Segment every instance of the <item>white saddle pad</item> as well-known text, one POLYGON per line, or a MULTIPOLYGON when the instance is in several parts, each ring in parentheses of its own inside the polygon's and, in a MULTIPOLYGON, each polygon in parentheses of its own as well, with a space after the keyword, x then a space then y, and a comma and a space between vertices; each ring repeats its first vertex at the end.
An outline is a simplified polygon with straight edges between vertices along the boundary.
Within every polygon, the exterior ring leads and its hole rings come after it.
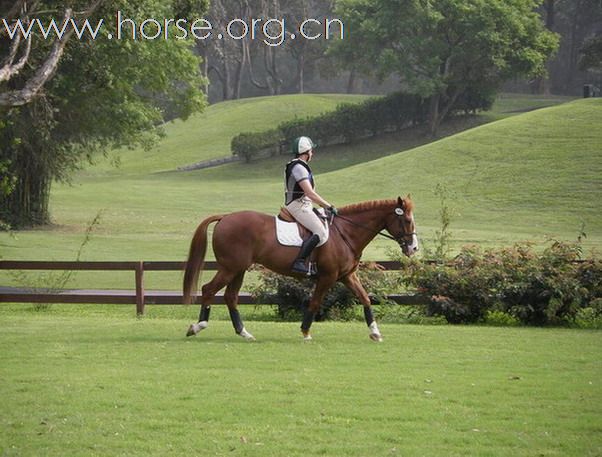
MULTIPOLYGON (((275 218, 276 222, 276 232, 278 241, 281 245, 288 246, 300 247, 302 245, 303 241, 299 233, 298 223, 294 222, 286 222, 280 219, 276 216, 275 218)), ((317 246, 321 246, 326 240, 324 242, 320 242, 317 246)))

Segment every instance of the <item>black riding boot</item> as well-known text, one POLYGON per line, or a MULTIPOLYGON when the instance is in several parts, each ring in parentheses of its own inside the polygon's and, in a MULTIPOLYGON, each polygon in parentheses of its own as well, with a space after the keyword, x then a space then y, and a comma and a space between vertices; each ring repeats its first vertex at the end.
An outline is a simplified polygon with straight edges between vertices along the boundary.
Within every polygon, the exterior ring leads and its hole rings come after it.
POLYGON ((304 241, 300 249, 299 253, 292 266, 292 271, 296 273, 300 273, 306 275, 310 275, 313 273, 309 267, 306 264, 308 258, 315 247, 316 247, 320 240, 319 236, 314 233, 311 237, 304 241))

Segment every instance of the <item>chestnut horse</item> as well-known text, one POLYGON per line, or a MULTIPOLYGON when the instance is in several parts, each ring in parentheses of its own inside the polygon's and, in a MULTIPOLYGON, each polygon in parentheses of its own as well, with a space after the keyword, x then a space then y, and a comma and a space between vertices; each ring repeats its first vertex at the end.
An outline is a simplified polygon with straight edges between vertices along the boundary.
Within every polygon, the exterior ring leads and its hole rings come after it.
MULTIPOLYGON (((279 274, 300 277, 289 270, 300 248, 280 245, 277 240, 274 216, 251 211, 242 211, 229 214, 210 216, 201 222, 192 238, 183 284, 184 303, 191 303, 195 294, 199 277, 203 267, 207 244, 207 231, 210 224, 218 222, 213 232, 212 244, 218 268, 214 278, 202 287, 201 308, 198 322, 190 326, 186 336, 195 335, 208 326, 211 301, 221 288, 226 287, 224 298, 236 333, 246 339, 253 340, 253 336, 245 329, 237 308, 238 294, 246 271, 255 262, 279 274)), ((413 204, 409 195, 405 198, 364 202, 339 208, 338 215, 331 220, 329 242, 316 249, 317 276, 315 288, 302 322, 301 329, 305 340, 310 340, 310 327, 327 291, 339 280, 358 297, 364 308, 364 316, 370 331, 370 338, 375 341, 383 341, 373 316, 370 299, 356 273, 362 252, 372 239, 379 234, 397 241, 406 256, 411 256, 419 249, 413 214, 413 204)))

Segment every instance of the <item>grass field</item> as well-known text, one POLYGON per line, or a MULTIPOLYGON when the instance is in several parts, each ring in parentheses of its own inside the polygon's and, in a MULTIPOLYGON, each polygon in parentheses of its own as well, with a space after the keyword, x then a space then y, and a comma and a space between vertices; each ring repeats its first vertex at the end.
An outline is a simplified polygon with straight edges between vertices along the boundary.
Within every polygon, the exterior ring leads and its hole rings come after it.
POLYGON ((217 319, 198 338, 184 339, 187 319, 154 317, 152 306, 146 319, 133 319, 129 309, 110 307, 77 313, 77 307, 55 307, 47 313, 33 313, 22 307, 5 309, 0 316, 0 456, 160 455, 329 456, 599 456, 602 452, 602 366, 599 356, 602 333, 562 329, 492 328, 482 327, 382 325, 384 344, 370 343, 364 323, 316 323, 313 343, 304 344, 298 332, 298 323, 246 322, 259 341, 250 344, 235 336, 229 322, 217 319))
MULTIPOLYGON (((315 341, 303 344, 298 323, 266 322, 269 317, 251 306, 240 310, 248 328, 259 340, 252 345, 235 336, 224 307, 215 307, 209 329, 189 340, 183 334, 198 312, 196 307, 147 307, 145 318, 134 319, 134 307, 57 305, 37 313, 29 305, 0 306, 0 456, 234 455, 255 456, 602 456, 602 332, 585 330, 381 324, 385 343, 371 343, 364 323, 316 323, 312 328, 315 341)), ((315 162, 319 191, 339 205, 412 192, 417 205, 416 215, 420 236, 428 241, 437 229, 440 204, 432 191, 439 182, 447 186, 456 213, 452 226, 455 246, 471 242, 490 246, 551 236, 574 240, 583 220, 589 249, 602 247, 602 99, 563 103, 567 99, 504 95, 491 113, 444 127, 449 136, 431 144, 418 130, 320 151, 315 162)), ((73 260, 89 221, 102 209, 101 221, 84 251, 84 260, 184 260, 192 232, 201 218, 213 213, 248 208, 274 213, 282 200, 282 167, 288 156, 249 164, 238 163, 196 172, 173 172, 177 166, 228 154, 229 140, 238 131, 265 128, 283 118, 329 110, 340 100, 362 100, 358 97, 306 96, 245 100, 214 105, 205 114, 166 126, 167 136, 153 151, 119 151, 122 167, 110 168, 116 152, 76 175, 72 186, 55 185, 51 202, 56 226, 0 235, 0 256, 6 259, 73 260)), ((133 273, 78 273, 68 287, 133 288, 133 273)), ((179 289, 180 273, 148 273, 145 288, 179 289)), ((377 240, 366 252, 367 259, 386 258, 391 243, 377 240)), ((19 284, 20 279, 2 272, 0 285, 19 284)), ((34 285, 49 286, 52 276, 33 278, 34 285)))

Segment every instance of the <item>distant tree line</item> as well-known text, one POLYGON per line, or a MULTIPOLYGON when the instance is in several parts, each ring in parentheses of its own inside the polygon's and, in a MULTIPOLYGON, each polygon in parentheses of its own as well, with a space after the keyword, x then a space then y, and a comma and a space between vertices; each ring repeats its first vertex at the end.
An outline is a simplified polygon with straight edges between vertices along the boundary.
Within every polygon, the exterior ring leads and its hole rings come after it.
MULTIPOLYGON (((259 95, 278 95, 284 93, 304 93, 307 81, 319 78, 318 68, 327 69, 330 64, 326 55, 327 39, 290 39, 290 34, 306 19, 322 20, 333 15, 333 2, 320 0, 212 0, 207 16, 214 28, 223 32, 232 19, 242 19, 259 34, 256 39, 216 39, 198 40, 197 49, 204 61, 203 71, 209 82, 208 92, 212 101, 227 100, 259 95), (283 20, 287 27, 285 40, 280 44, 271 46, 265 43, 262 27, 268 19, 283 20), (252 19, 260 19, 255 25, 251 25, 252 19)), ((282 33, 281 24, 275 22, 266 29, 269 36, 275 37, 282 33)), ((307 35, 316 36, 319 32, 317 23, 308 23, 306 29, 307 35)), ((236 34, 241 34, 243 30, 237 30, 236 34)))
MULTIPOLYGON (((401 89, 398 78, 382 80, 362 69, 360 65, 344 65, 332 55, 328 46, 338 40, 286 40, 283 45, 268 49, 260 40, 239 42, 232 40, 198 42, 198 51, 204 58, 204 72, 209 82, 208 91, 210 102, 253 96, 293 93, 315 92, 382 93, 401 89)), ((539 20, 550 31, 559 35, 559 47, 546 64, 547 74, 517 76, 503 86, 511 90, 544 94, 580 95, 584 83, 598 82, 602 76, 579 64, 588 45, 598 36, 602 36, 602 0, 537 0, 527 2, 527 7, 538 14, 539 20)), ((214 0, 207 15, 222 24, 233 17, 272 17, 276 14, 286 17, 289 24, 297 23, 305 17, 340 17, 339 13, 351 4, 358 6, 374 3, 361 1, 275 0, 242 0, 236 1, 214 0)), ((400 1, 384 2, 391 11, 398 11, 406 16, 412 2, 400 1)), ((352 17, 347 17, 346 38, 354 34, 355 25, 352 17)), ((356 49, 350 60, 362 57, 360 49, 356 49)), ((519 3, 507 0, 502 3, 515 8, 519 3)), ((458 4, 484 5, 488 2, 463 2, 458 4)), ((435 1, 430 3, 443 5, 446 1, 435 1)), ((518 11, 524 11, 525 2, 521 5, 518 11)))
POLYGON ((599 42, 602 37, 602 0, 545 0, 538 10, 547 28, 560 35, 560 43, 557 53, 550 61, 548 65, 548 76, 530 81, 532 93, 577 95, 581 93, 583 84, 590 83, 602 84, 602 73, 595 73, 595 66, 591 66, 581 63, 585 54, 591 54, 596 48, 593 44, 597 43, 598 52, 602 53, 599 42))

